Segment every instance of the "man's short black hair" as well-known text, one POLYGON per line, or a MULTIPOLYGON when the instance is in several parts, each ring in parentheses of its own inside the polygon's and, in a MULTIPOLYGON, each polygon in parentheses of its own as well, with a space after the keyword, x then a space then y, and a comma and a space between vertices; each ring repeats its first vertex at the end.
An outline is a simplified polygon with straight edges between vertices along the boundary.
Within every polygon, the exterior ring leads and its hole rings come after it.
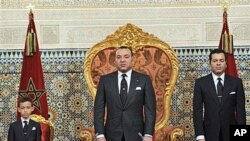
POLYGON ((129 49, 131 53, 131 56, 133 56, 133 52, 131 47, 125 46, 119 46, 121 47, 117 48, 117 50, 120 49, 129 49))
POLYGON ((211 51, 209 57, 209 59, 210 63, 212 59, 212 55, 215 54, 223 53, 225 57, 225 62, 227 59, 226 60, 227 56, 226 58, 226 52, 224 50, 220 49, 215 49, 211 51))

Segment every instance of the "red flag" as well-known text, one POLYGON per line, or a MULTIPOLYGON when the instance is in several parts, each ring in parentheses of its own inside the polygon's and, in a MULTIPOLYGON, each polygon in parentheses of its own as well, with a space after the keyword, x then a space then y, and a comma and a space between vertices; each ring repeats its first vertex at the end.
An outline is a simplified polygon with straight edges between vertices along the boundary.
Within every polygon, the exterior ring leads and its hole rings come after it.
POLYGON ((227 72, 225 73, 233 76, 238 77, 238 75, 235 61, 233 51, 233 36, 231 35, 230 34, 228 26, 227 17, 227 13, 226 9, 224 9, 223 18, 223 26, 220 39, 219 45, 219 49, 223 49, 226 52, 227 56, 226 55, 227 61, 227 67, 225 72, 227 72))
MULTIPOLYGON (((19 97, 22 97, 27 96, 32 98, 35 109, 32 114, 36 114, 41 115, 46 119, 48 119, 48 115, 47 94, 45 88, 43 74, 41 61, 40 56, 39 48, 36 31, 33 14, 30 10, 29 17, 29 23, 27 31, 26 38, 25 47, 23 55, 23 63, 20 81, 20 85, 18 95, 19 93, 19 97)), ((16 118, 20 118, 20 114, 18 113, 16 118)))

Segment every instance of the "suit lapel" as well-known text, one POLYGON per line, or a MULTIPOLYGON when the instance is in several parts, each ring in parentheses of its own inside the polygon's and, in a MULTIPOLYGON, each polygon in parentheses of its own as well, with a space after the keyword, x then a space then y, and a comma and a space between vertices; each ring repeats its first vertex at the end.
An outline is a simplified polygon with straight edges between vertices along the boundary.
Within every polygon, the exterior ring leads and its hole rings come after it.
POLYGON ((208 80, 207 79, 208 83, 208 88, 212 88, 208 90, 210 90, 210 92, 208 93, 210 93, 217 105, 221 105, 220 104, 217 94, 215 86, 213 79, 212 74, 210 74, 208 80))
POLYGON ((229 84, 231 83, 229 76, 228 78, 228 75, 225 75, 225 77, 223 91, 222 103, 224 103, 224 100, 225 102, 228 97, 229 93, 229 91, 231 89, 229 89, 231 86, 233 84, 229 84))
POLYGON ((118 71, 114 72, 111 78, 110 84, 111 88, 114 88, 114 92, 113 95, 115 98, 116 99, 115 102, 117 102, 120 107, 123 108, 123 105, 120 98, 120 93, 119 95, 120 91, 119 93, 118 82, 118 72, 116 72, 118 71))
POLYGON ((26 139, 28 139, 32 130, 32 129, 34 126, 34 124, 32 120, 29 121, 29 122, 27 134, 26 139))
POLYGON ((135 90, 138 85, 139 81, 138 75, 133 71, 132 71, 130 83, 129 89, 126 102, 125 105, 126 106, 128 106, 131 101, 133 101, 133 94, 135 90))
POLYGON ((22 121, 20 119, 17 124, 19 124, 17 126, 19 132, 20 130, 20 136, 22 140, 25 140, 25 137, 23 132, 23 128, 22 121))
POLYGON ((138 75, 133 71, 132 71, 130 83, 128 95, 131 96, 131 95, 135 90, 136 86, 137 87, 139 80, 138 75))

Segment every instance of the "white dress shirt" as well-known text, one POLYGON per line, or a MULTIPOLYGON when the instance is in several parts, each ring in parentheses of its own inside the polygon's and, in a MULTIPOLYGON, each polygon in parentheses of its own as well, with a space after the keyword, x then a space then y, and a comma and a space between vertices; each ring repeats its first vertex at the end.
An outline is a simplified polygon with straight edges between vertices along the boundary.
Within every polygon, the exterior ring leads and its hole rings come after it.
POLYGON ((121 82, 123 77, 122 74, 126 74, 127 76, 125 78, 127 82, 127 87, 128 85, 127 90, 128 93, 129 91, 130 83, 132 71, 132 69, 131 69, 125 73, 123 73, 119 71, 118 72, 118 88, 120 93, 121 86, 121 82))
POLYGON ((27 125, 29 125, 30 118, 29 120, 29 118, 27 119, 23 119, 25 118, 21 117, 22 125, 23 129, 25 124, 24 121, 27 121, 27 125))

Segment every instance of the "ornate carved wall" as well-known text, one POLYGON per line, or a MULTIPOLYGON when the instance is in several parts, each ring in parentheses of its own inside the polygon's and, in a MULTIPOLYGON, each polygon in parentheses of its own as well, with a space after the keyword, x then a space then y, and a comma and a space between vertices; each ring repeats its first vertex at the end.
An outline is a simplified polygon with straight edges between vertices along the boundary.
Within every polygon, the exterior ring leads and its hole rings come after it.
POLYGON ((235 1, 231 0, 188 0, 190 1, 184 0, 105 0, 107 1, 99 0, 76 0, 78 1, 72 0, 28 0, 30 1, 24 0, 14 0, 10 1, 6 0, 2 0, 1 3, 1 8, 24 8, 31 2, 36 3, 34 4, 38 7, 96 7, 117 6, 181 6, 208 5, 219 5, 225 2, 232 3, 230 4, 237 5, 242 5, 249 4, 250 2, 249 0, 239 0, 235 1))
MULTIPOLYGON (((28 14, 29 10, 25 7, 31 2, 35 6, 33 10, 40 44, 40 48, 88 48, 92 46, 96 43, 102 40, 108 35, 112 33, 119 27, 129 23, 133 24, 169 43, 173 46, 217 46, 222 26, 222 3, 226 2, 231 0, 177 0, 106 0, 80 0, 76 1, 62 0, 10 0, 1 0, 0 7, 0 48, 5 49, 23 49, 23 45, 25 38, 28 21, 28 14)), ((250 20, 250 0, 234 0, 228 10, 228 18, 230 31, 234 36, 234 43, 237 45, 249 45, 250 39, 250 20)))

